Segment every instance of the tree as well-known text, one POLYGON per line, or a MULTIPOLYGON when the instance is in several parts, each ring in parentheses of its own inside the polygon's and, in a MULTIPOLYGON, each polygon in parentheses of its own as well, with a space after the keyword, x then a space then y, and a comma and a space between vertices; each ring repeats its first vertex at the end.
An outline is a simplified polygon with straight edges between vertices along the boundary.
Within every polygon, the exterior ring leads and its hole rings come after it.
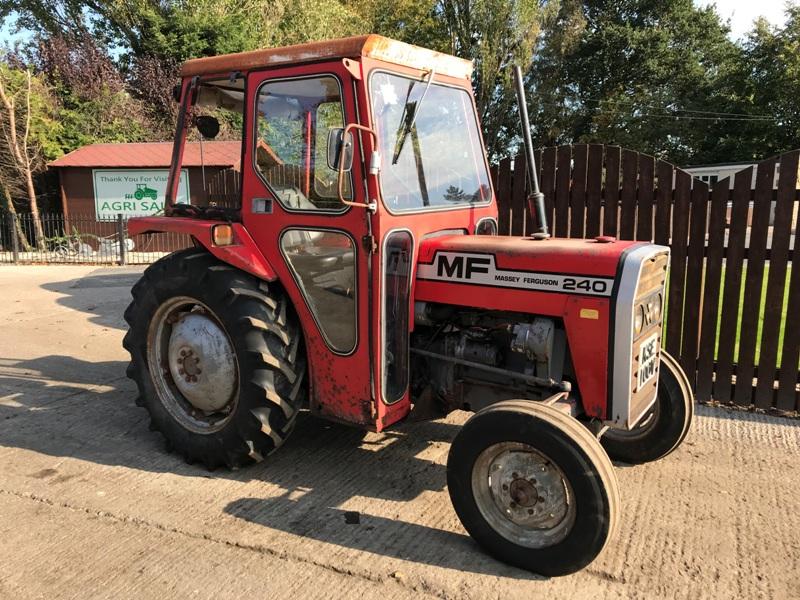
POLYGON ((533 52, 543 26, 554 16, 558 6, 558 2, 547 0, 441 0, 440 7, 450 41, 450 53, 474 61, 475 67, 473 82, 476 103, 489 156, 495 156, 504 151, 510 132, 518 129, 515 113, 515 97, 512 66, 519 64, 525 73, 530 68, 533 52))
POLYGON ((0 174, 5 197, 8 201, 14 189, 19 189, 33 216, 37 247, 44 249, 45 240, 40 218, 34 177, 44 166, 47 153, 53 150, 52 140, 58 130, 58 124, 52 117, 52 100, 47 87, 41 79, 33 75, 30 70, 13 68, 5 62, 0 62, 0 113, 0 130, 2 145, 0 149, 0 174))
POLYGON ((737 127, 729 132, 724 140, 726 149, 732 160, 759 160, 800 147, 800 5, 787 6, 785 26, 779 27, 772 26, 763 19, 757 21, 743 43, 743 59, 729 76, 731 88, 738 92, 730 95, 726 111, 759 115, 745 122, 737 123, 737 127))
POLYGON ((712 7, 698 8, 689 0, 587 0, 578 4, 579 16, 569 14, 575 7, 575 2, 565 2, 558 19, 580 29, 576 36, 568 40, 558 33, 551 34, 533 73, 533 96, 538 104, 533 114, 544 125, 536 129, 536 137, 541 144, 577 141, 616 143, 680 162, 701 156, 700 149, 731 126, 715 114, 730 91, 727 75, 741 59, 741 50, 727 38, 728 29, 712 7))
MULTIPOLYGON (((99 46, 94 38, 85 31, 68 37, 57 35, 39 39, 33 55, 33 63, 51 86, 58 101, 58 119, 61 124, 58 140, 61 150, 67 152, 88 144, 110 142, 131 142, 162 139, 169 136, 170 132, 154 126, 146 114, 143 102, 132 96, 116 65, 111 60, 106 49, 99 46)), ((168 82, 161 81, 162 87, 169 89, 168 82)))

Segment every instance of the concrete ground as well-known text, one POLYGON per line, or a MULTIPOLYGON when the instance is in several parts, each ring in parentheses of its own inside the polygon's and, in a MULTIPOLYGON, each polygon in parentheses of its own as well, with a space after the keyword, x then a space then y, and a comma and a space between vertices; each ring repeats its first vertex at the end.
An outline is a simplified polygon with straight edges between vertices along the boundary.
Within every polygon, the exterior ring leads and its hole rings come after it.
POLYGON ((124 328, 122 315, 140 268, 42 266, 0 268, 0 598, 391 598, 771 598, 800 598, 800 422, 702 407, 683 447, 659 463, 637 467, 617 466, 623 504, 621 526, 601 557, 579 574, 549 580, 502 564, 483 554, 462 530, 445 489, 445 463, 449 444, 467 415, 457 412, 445 420, 402 427, 390 433, 361 435, 355 430, 303 417, 287 445, 261 465, 235 472, 207 472, 165 452, 161 436, 148 430, 147 414, 134 406, 134 387, 124 374, 128 358, 121 345, 124 328), (360 524, 346 524, 345 511, 359 511, 360 524))

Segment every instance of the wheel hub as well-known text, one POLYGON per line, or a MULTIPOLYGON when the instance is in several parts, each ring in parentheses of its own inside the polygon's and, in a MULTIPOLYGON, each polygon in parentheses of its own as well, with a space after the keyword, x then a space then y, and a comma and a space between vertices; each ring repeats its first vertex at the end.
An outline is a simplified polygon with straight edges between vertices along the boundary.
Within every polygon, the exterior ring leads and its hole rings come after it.
POLYGON ((175 385, 187 401, 194 407, 206 413, 222 411, 231 401, 234 395, 236 380, 236 368, 234 350, 226 334, 214 320, 199 312, 191 312, 181 315, 172 325, 167 352, 168 367, 175 385))
POLYGON ((493 445, 486 449, 476 462, 473 473, 476 499, 482 512, 498 531, 505 531, 513 538, 530 547, 537 547, 553 539, 566 534, 573 516, 574 504, 571 500, 565 478, 561 470, 544 455, 528 445, 510 442, 493 445))
POLYGON ((533 483, 521 478, 514 479, 509 487, 509 493, 513 501, 518 505, 524 507, 534 506, 538 500, 538 493, 534 484, 533 483))

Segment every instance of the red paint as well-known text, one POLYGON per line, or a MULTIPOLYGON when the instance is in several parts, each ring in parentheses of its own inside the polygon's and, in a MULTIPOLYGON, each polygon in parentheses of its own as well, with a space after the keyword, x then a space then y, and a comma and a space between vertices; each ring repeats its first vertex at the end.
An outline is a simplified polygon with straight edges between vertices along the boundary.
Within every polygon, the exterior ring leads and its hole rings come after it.
MULTIPOLYGON (((610 298, 508 288, 502 289, 444 281, 416 280, 415 285, 415 300, 542 315, 563 319, 584 408, 588 415, 601 419, 606 418, 608 371, 608 346, 611 303, 610 298), (598 313, 598 319, 581 318, 580 309, 595 309, 598 313)), ((431 264, 437 251, 493 254, 498 269, 606 277, 615 277, 621 255, 626 249, 642 243, 625 241, 610 244, 587 240, 559 239, 536 240, 520 237, 472 236, 445 236, 427 240, 421 245, 418 263, 431 264)))
MULTIPOLYGON (((376 199, 379 209, 374 215, 357 206, 335 214, 287 211, 253 168, 253 139, 246 139, 242 165, 242 223, 234 224, 237 245, 222 248, 211 245, 211 227, 219 222, 175 217, 132 219, 131 234, 153 231, 186 232, 222 260, 265 279, 279 281, 297 312, 303 331, 308 359, 311 410, 320 415, 380 430, 405 417, 412 408, 408 394, 395 404, 387 405, 382 400, 381 250, 385 236, 394 229, 409 229, 414 239, 412 266, 431 262, 436 250, 493 253, 498 268, 615 277, 620 255, 632 242, 599 243, 592 240, 559 240, 535 241, 530 239, 466 235, 429 236, 433 233, 452 229, 473 235, 477 222, 486 217, 498 218, 493 189, 481 190, 487 201, 484 205, 429 212, 392 215, 382 205, 377 178, 368 174, 365 162, 373 150, 372 136, 354 132, 353 200, 362 204, 376 199), (281 235, 290 228, 334 230, 347 233, 355 243, 357 344, 348 355, 335 354, 327 345, 280 249, 281 235), (251 198, 273 198, 272 214, 253 213, 251 198), (368 252, 369 233, 374 237, 376 252, 368 252)), ((450 282, 416 280, 413 272, 409 311, 417 299, 474 307, 547 315, 563 319, 568 334, 580 389, 587 413, 602 419, 605 415, 608 335, 610 299, 514 289, 487 288, 450 282), (598 311, 598 319, 580 317, 582 307, 598 311)), ((356 66, 352 60, 345 66, 340 58, 247 72, 247 66, 241 68, 247 78, 247 107, 255 106, 257 89, 264 81, 331 74, 340 80, 346 121, 374 128, 368 94, 370 72, 378 68, 421 79, 428 71, 384 62, 365 54, 356 66)), ((306 189, 310 192, 311 140, 314 114, 308 112, 306 126, 306 189)), ((474 106, 468 79, 437 73, 435 81, 468 89, 474 106)), ((253 115, 247 115, 245 130, 250 137, 256 130, 253 115)), ((224 72, 205 74, 210 78, 227 77, 229 64, 224 72)), ((203 62, 203 69, 217 62, 203 62)), ((184 79, 184 94, 189 81, 184 79)))
POLYGON ((212 243, 212 227, 221 223, 217 221, 178 217, 142 217, 129 219, 128 224, 128 232, 131 236, 145 233, 172 232, 185 234, 190 236, 221 260, 267 281, 272 281, 276 279, 276 273, 260 251, 247 230, 242 224, 232 222, 235 244, 228 246, 217 246, 212 243))

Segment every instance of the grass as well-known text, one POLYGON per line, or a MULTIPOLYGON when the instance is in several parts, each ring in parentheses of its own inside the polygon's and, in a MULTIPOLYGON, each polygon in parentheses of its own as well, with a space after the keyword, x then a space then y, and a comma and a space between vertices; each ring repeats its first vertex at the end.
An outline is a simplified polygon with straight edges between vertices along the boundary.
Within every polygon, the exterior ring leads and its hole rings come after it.
MULTIPOLYGON (((755 352, 755 364, 759 364, 764 323, 767 288, 769 280, 770 265, 765 263, 758 308, 758 316, 755 352)), ((777 366, 780 367, 782 358, 781 351, 785 334, 786 320, 788 305, 788 292, 792 266, 787 264, 786 277, 782 302, 782 310, 778 333, 777 346, 777 366)), ((736 324, 736 331, 734 351, 734 362, 738 362, 740 343, 742 319, 744 309, 745 285, 747 274, 747 265, 743 265, 742 270, 742 286, 740 292, 736 324)), ((720 291, 720 309, 717 322, 717 337, 722 328, 722 299, 726 270, 723 264, 722 271, 722 285, 720 291)), ((715 360, 719 355, 718 339, 715 348, 715 360)))
MULTIPOLYGON (((759 363, 763 333, 767 287, 768 286, 770 265, 765 263, 758 307, 758 316, 755 352, 755 365, 759 363)), ((745 288, 747 273, 747 267, 745 263, 742 268, 742 283, 739 296, 738 308, 735 325, 736 331, 733 358, 734 363, 738 362, 739 356, 742 321, 744 308, 745 288)), ((780 367, 782 358, 781 353, 785 334, 786 320, 788 309, 788 294, 792 265, 788 264, 782 306, 782 312, 777 341, 777 366, 780 367)), ((723 297, 725 285, 726 268, 723 264, 721 274, 717 323, 717 338, 714 345, 714 358, 718 360, 719 352, 719 337, 723 326, 722 317, 723 297)), ((703 276, 703 289, 705 284, 705 269, 703 276)), ((665 313, 664 325, 666 329, 667 318, 665 313)), ((668 281, 666 295, 668 299, 669 282, 668 281)))

